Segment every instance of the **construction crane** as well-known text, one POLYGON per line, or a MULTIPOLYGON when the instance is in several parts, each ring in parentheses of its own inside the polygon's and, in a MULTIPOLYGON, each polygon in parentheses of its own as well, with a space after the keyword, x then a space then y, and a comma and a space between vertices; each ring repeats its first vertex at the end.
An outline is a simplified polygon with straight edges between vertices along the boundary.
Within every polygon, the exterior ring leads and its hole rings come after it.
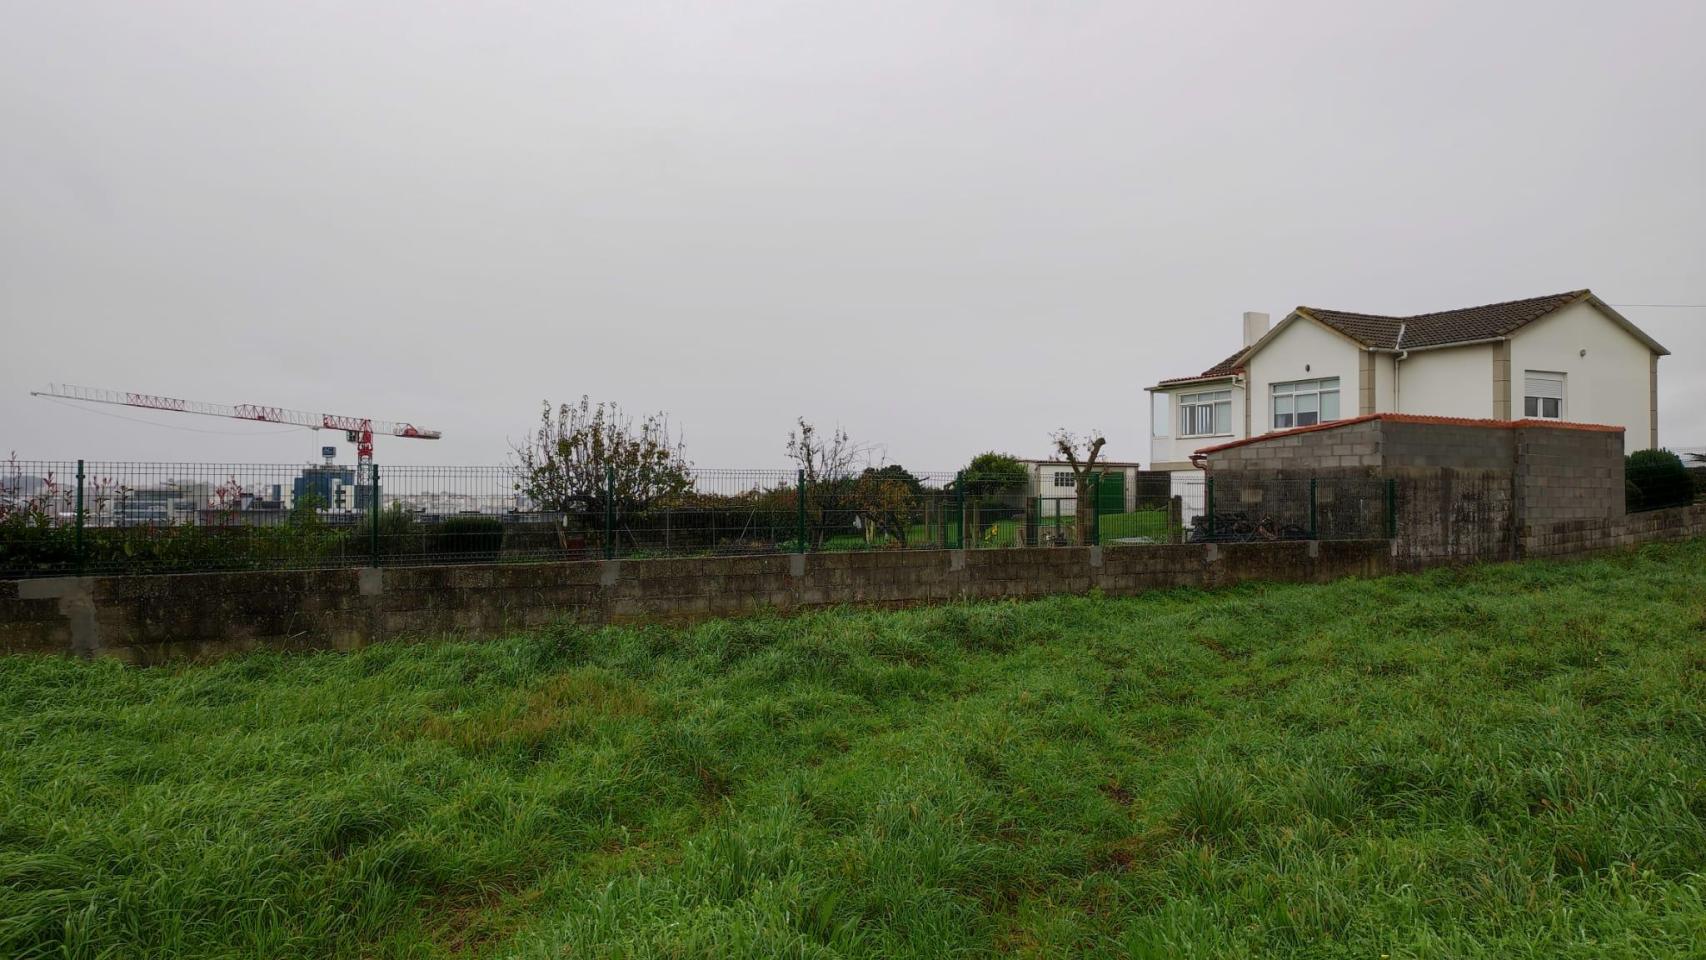
POLYGON ((359 463, 366 465, 372 462, 374 437, 376 433, 396 437, 433 440, 441 438, 441 431, 420 428, 408 423, 384 421, 364 417, 312 413, 272 406, 249 404, 227 404, 185 400, 155 395, 50 383, 45 389, 30 392, 34 396, 94 403, 101 403, 270 423, 290 424, 314 430, 327 429, 344 431, 349 442, 356 444, 359 463))

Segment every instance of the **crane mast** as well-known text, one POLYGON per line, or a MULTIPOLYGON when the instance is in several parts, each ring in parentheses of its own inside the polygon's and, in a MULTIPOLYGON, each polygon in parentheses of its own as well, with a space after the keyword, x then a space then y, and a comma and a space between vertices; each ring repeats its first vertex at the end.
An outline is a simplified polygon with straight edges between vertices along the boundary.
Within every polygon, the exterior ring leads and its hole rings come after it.
POLYGON ((358 460, 363 466, 372 462, 374 435, 379 434, 403 438, 432 440, 441 438, 441 431, 416 427, 408 422, 396 422, 356 416, 300 411, 281 407, 253 404, 229 404, 186 400, 150 394, 50 383, 45 389, 31 392, 32 396, 125 406, 260 422, 296 425, 314 430, 327 429, 344 431, 348 440, 357 446, 358 460))

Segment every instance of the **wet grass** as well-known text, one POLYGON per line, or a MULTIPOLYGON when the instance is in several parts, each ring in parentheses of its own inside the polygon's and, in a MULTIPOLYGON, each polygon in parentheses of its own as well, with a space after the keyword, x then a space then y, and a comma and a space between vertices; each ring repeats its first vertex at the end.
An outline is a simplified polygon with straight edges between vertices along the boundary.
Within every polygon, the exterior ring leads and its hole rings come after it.
POLYGON ((986 605, 707 623, 690 629, 560 629, 498 642, 387 644, 352 655, 256 655, 209 665, 140 670, 104 663, 10 657, 0 667, 0 957, 1108 956, 1113 957, 1670 957, 1699 952, 1706 929, 1706 542, 1587 562, 1492 567, 1372 581, 986 605))

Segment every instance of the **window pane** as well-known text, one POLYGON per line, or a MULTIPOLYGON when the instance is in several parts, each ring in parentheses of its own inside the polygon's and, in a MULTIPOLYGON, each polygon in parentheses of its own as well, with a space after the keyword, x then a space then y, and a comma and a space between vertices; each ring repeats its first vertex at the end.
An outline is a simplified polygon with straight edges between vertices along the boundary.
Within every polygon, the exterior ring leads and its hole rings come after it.
POLYGON ((1294 399, 1289 396, 1284 397, 1276 397, 1274 401, 1274 411, 1276 415, 1288 415, 1292 413, 1294 409, 1294 399))
POLYGON ((1282 394, 1288 394, 1292 393, 1295 385, 1292 383, 1276 383, 1272 385, 1273 393, 1277 395, 1282 394))
POLYGON ((1316 424, 1318 421, 1318 417, 1316 413, 1312 412, 1299 412, 1296 417, 1296 422, 1298 426, 1307 426, 1316 424))
POLYGON ((1322 393, 1320 399, 1320 417, 1324 422, 1339 419, 1339 394, 1336 390, 1322 393))
POLYGON ((1276 413, 1274 417, 1274 425, 1275 429, 1283 429, 1293 426, 1293 417, 1290 413, 1282 414, 1276 413))
POLYGON ((1541 402, 1542 412, 1542 416, 1548 418, 1559 418, 1561 414, 1561 400, 1552 398, 1542 398, 1541 402))
POLYGON ((1296 411, 1299 415, 1299 422, 1302 423, 1302 416, 1308 414, 1312 416, 1319 413, 1319 395, 1314 393, 1300 394, 1295 397, 1296 411))
POLYGON ((1525 397, 1524 406, 1524 416, 1529 417, 1539 417, 1539 399, 1533 396, 1525 397))
POLYGON ((1217 433, 1231 433, 1231 404, 1229 400, 1222 400, 1215 405, 1215 424, 1217 433))

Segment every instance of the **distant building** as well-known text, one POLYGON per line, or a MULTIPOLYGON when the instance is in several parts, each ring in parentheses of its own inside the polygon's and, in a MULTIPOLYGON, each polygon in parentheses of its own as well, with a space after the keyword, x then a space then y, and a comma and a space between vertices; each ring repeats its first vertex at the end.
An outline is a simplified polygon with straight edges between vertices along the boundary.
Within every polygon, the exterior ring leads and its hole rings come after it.
MULTIPOLYGON (((1156 498, 1164 501, 1168 494, 1168 474, 1144 470, 1138 462, 1098 461, 1095 472, 1099 475, 1096 489, 1100 510, 1104 513, 1128 513, 1139 508, 1140 504, 1156 498)), ((1022 460, 1029 475, 1029 495, 1040 500, 1042 512, 1046 515, 1074 516, 1076 509, 1076 489, 1074 472, 1069 461, 1052 460, 1022 460)))
POLYGON ((366 511, 371 494, 370 485, 357 483, 355 467, 345 465, 322 464, 305 467, 292 484, 292 506, 300 502, 304 496, 312 496, 318 500, 320 510, 332 512, 366 511))

